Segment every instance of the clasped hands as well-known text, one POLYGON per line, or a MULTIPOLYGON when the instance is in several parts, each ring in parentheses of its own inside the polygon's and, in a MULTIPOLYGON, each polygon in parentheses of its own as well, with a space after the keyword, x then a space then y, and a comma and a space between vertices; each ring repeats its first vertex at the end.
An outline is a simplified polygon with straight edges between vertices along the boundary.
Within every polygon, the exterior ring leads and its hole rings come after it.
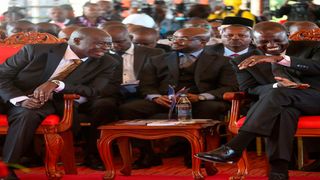
MULTIPOLYGON (((170 108, 171 104, 171 101, 167 95, 162 95, 162 96, 154 98, 152 101, 155 103, 160 105, 166 107, 170 108)), ((191 103, 198 102, 199 100, 199 96, 197 94, 187 93, 187 97, 191 103)), ((177 103, 179 100, 179 98, 177 98, 176 101, 177 103)))
POLYGON ((49 81, 44 83, 39 86, 34 90, 33 94, 28 95, 29 98, 21 102, 21 107, 23 107, 29 109, 36 109, 40 108, 50 99, 52 99, 53 92, 57 87, 58 86, 54 83, 49 81))

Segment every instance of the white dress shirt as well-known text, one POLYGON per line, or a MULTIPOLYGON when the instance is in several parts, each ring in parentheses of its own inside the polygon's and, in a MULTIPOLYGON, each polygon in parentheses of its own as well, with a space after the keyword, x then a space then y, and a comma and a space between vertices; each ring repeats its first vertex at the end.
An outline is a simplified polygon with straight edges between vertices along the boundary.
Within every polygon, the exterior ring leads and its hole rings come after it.
POLYGON ((122 85, 133 84, 138 84, 139 82, 136 77, 134 71, 134 46, 132 43, 130 47, 122 56, 123 60, 123 72, 122 77, 123 75, 123 80, 122 85))

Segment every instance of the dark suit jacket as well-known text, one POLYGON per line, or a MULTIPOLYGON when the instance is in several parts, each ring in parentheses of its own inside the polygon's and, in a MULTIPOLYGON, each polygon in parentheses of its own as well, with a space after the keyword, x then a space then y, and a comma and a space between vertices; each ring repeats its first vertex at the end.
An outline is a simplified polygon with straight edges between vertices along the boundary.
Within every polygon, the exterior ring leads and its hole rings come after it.
MULTIPOLYGON (((235 76, 231 66, 225 57, 207 53, 206 51, 203 51, 198 58, 194 77, 196 85, 200 93, 209 93, 213 95, 217 99, 221 100, 224 92, 237 90, 237 86, 235 76)), ((144 68, 143 75, 140 82, 140 89, 143 96, 150 94, 160 94, 164 95, 167 94, 168 85, 178 85, 179 76, 178 57, 178 53, 175 51, 151 58, 144 68)))
MULTIPOLYGON (((307 83, 311 85, 311 88, 320 89, 320 42, 312 41, 291 41, 286 51, 286 55, 290 56, 291 60, 291 68, 300 72, 301 74, 301 80, 303 83, 307 83)), ((275 81, 271 70, 271 66, 269 63, 261 64, 242 70, 237 69, 239 68, 236 66, 246 58, 256 54, 264 54, 258 50, 254 50, 232 60, 231 61, 236 72, 237 78, 239 84, 240 90, 248 92, 249 94, 260 95, 268 91, 276 81, 275 81)))
MULTIPOLYGON (((10 58, 0 66, 0 97, 6 102, 15 97, 27 95, 33 92, 34 89, 48 80, 55 70, 63 57, 67 47, 67 44, 42 44, 40 45, 27 45, 20 50, 17 54, 10 58)), ((116 60, 107 55, 99 59, 91 58, 88 59, 74 70, 63 82, 65 83, 65 88, 60 93, 75 93, 87 97, 91 97, 100 95, 100 93, 108 87, 109 81, 112 77, 115 69, 119 64, 116 60)))
MULTIPOLYGON (((139 80, 141 77, 141 72, 145 64, 150 57, 159 55, 164 53, 164 50, 156 48, 151 48, 143 46, 134 45, 134 73, 137 79, 139 80)), ((110 55, 120 62, 121 66, 122 67, 122 58, 119 56, 115 54, 110 55)), ((122 79, 122 76, 123 68, 119 68, 118 69, 120 72, 115 73, 121 77, 118 78, 122 79)))
MULTIPOLYGON (((221 43, 217 44, 211 45, 205 47, 205 48, 208 52, 212 54, 216 54, 219 55, 224 56, 224 45, 221 43)), ((253 50, 257 48, 255 46, 251 44, 249 47, 248 53, 249 52, 253 50)))

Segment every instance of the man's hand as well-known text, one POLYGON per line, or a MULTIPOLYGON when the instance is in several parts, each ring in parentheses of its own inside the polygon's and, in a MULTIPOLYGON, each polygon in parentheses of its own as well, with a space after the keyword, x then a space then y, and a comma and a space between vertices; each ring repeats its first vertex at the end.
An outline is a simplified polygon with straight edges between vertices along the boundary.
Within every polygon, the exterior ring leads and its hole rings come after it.
POLYGON ((240 70, 245 69, 249 67, 251 67, 257 64, 264 63, 275 63, 280 61, 284 59, 283 58, 282 56, 269 56, 259 55, 255 55, 248 58, 247 58, 238 65, 238 67, 240 70))
POLYGON ((58 87, 55 83, 49 81, 47 82, 46 82, 41 85, 35 89, 33 93, 33 97, 37 99, 43 104, 48 101, 51 96, 51 94, 54 92, 52 91, 58 87))
POLYGON ((43 105, 40 100, 39 100, 35 98, 31 97, 32 98, 27 99, 23 101, 22 100, 21 107, 23 107, 29 109, 37 109, 41 107, 43 105))
POLYGON ((155 103, 165 107, 168 107, 169 108, 171 104, 171 100, 167 97, 169 96, 164 95, 153 99, 152 101, 155 102, 155 103))
POLYGON ((286 78, 280 77, 275 77, 275 79, 276 79, 278 83, 278 87, 294 88, 297 89, 306 89, 310 87, 310 85, 308 84, 300 84, 293 82, 286 78))
POLYGON ((190 102, 194 103, 199 101, 199 95, 190 93, 187 94, 187 98, 188 98, 190 102))

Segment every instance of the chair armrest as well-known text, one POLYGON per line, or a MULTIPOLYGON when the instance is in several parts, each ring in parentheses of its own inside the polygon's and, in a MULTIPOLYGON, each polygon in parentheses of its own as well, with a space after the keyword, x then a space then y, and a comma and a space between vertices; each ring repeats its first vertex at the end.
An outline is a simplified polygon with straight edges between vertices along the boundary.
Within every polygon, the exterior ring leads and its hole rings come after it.
POLYGON ((57 129, 59 133, 67 130, 70 128, 71 128, 73 119, 74 104, 74 100, 80 98, 80 96, 76 94, 64 94, 64 111, 62 119, 58 125, 57 129))
POLYGON ((230 101, 235 100, 241 100, 246 98, 246 96, 245 92, 227 92, 223 94, 223 99, 226 100, 230 101))
POLYGON ((247 99, 246 98, 246 93, 244 92, 226 92, 225 94, 224 92, 223 98, 224 100, 231 101, 231 105, 230 116, 228 126, 229 131, 233 133, 233 134, 237 134, 238 132, 237 120, 239 119, 240 115, 240 108, 241 100, 247 99))

